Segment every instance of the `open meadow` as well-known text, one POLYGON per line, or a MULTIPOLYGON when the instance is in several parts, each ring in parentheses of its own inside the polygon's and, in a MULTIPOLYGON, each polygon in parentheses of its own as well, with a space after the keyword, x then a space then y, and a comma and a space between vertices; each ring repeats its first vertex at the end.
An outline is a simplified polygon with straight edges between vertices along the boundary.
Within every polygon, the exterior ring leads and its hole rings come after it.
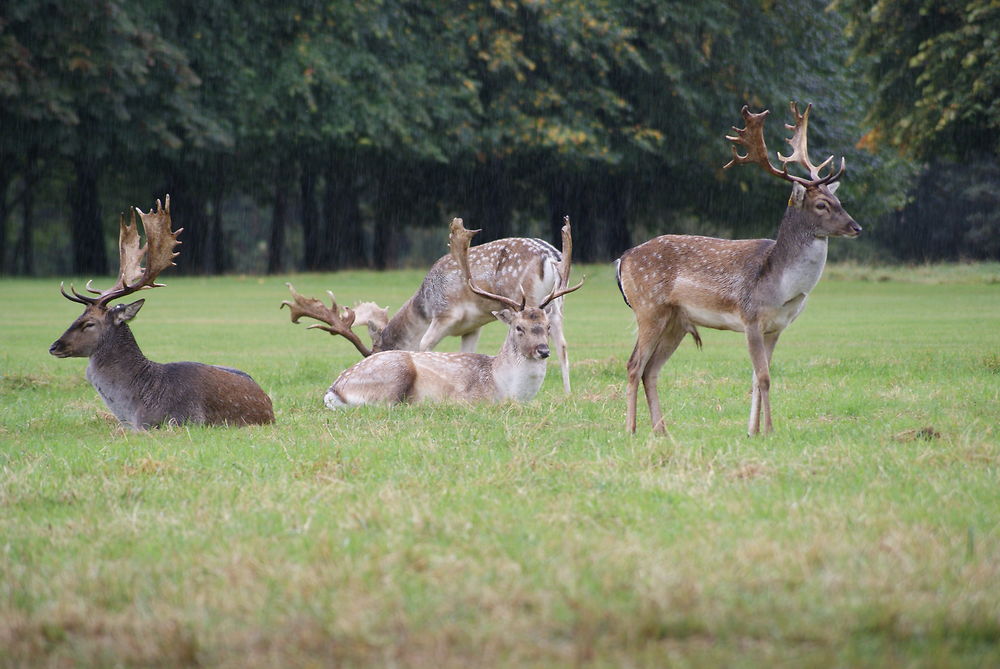
MULTIPOLYGON (((194 360, 238 367, 252 374, 274 401, 276 425, 236 429, 177 426, 140 433, 122 431, 84 377, 85 359, 53 359, 46 350, 81 310, 58 295, 59 280, 0 280, 0 506, 0 666, 202 666, 238 668, 312 666, 628 666, 947 667, 1000 666, 1000 266, 995 264, 885 269, 831 264, 801 317, 783 335, 774 355, 772 396, 776 433, 747 439, 750 366, 743 335, 702 329, 703 352, 688 338, 664 368, 659 382, 669 435, 653 437, 643 401, 636 437, 625 435, 625 364, 634 343, 634 319, 616 289, 611 265, 575 267, 588 283, 565 301, 574 393, 564 396, 553 359, 540 394, 529 404, 375 407, 333 412, 321 404, 327 385, 359 355, 344 339, 288 323, 286 279, 307 296, 333 289, 342 305, 372 298, 394 310, 416 289, 423 273, 407 271, 212 278, 161 277, 168 287, 143 292, 146 305, 131 327, 144 353, 155 361, 194 360)), ((495 354, 506 330, 499 324, 485 328, 478 351, 495 354)), ((458 350, 457 338, 438 350, 458 350)))

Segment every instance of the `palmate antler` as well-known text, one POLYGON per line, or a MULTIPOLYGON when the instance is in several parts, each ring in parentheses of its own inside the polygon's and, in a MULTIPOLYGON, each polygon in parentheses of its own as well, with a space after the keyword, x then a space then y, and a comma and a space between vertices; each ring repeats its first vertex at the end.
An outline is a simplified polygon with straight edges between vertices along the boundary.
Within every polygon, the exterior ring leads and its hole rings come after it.
POLYGON ((842 158, 840 168, 835 173, 831 164, 833 159, 832 155, 818 165, 814 165, 809 157, 807 148, 808 120, 811 104, 800 115, 797 103, 793 101, 789 104, 796 124, 785 127, 793 131, 792 137, 785 140, 792 146, 792 154, 786 157, 777 152, 777 156, 784 168, 780 170, 771 164, 763 135, 763 125, 769 113, 769 109, 756 114, 752 113, 745 104, 740 113, 745 121, 745 129, 732 128, 737 135, 725 137, 735 143, 732 147, 733 159, 723 167, 726 169, 737 164, 756 163, 769 173, 794 183, 798 183, 808 188, 830 183, 840 179, 846 168, 846 159, 842 158), (793 162, 799 164, 807 170, 811 177, 805 178, 788 173, 788 165, 793 162), (743 146, 747 151, 746 155, 740 155, 737 145, 743 146), (829 167, 829 171, 825 177, 821 175, 822 170, 829 167))
POLYGON ((169 193, 165 198, 165 205, 157 198, 156 209, 146 213, 135 207, 130 210, 130 222, 126 223, 124 212, 120 216, 120 235, 119 239, 120 267, 117 280, 113 287, 103 291, 92 288, 92 281, 87 282, 86 289, 98 297, 91 297, 78 293, 71 284, 72 295, 66 293, 61 283, 60 289, 64 297, 72 301, 87 305, 105 306, 111 301, 141 290, 164 286, 155 282, 162 271, 175 264, 172 259, 180 254, 173 250, 181 243, 176 238, 184 229, 171 230, 170 199, 169 193), (141 219, 146 238, 146 245, 141 244, 138 228, 135 218, 137 212, 141 219))
POLYGON ((351 329, 355 319, 355 312, 350 307, 339 308, 334 295, 331 291, 327 291, 332 303, 332 307, 326 307, 320 299, 306 297, 296 292, 291 283, 286 283, 290 291, 294 301, 283 301, 279 308, 287 306, 290 310, 292 323, 298 323, 300 318, 305 316, 319 321, 327 325, 311 324, 308 329, 322 329, 334 335, 341 335, 350 341, 364 357, 371 356, 372 352, 351 329))
MULTIPOLYGON (((527 300, 522 287, 522 298, 519 302, 505 296, 491 293, 482 289, 475 285, 469 266, 468 254, 471 238, 481 230, 466 230, 462 218, 454 218, 451 224, 449 238, 449 249, 469 287, 473 292, 481 296, 498 301, 517 311, 522 311, 525 307, 527 300)), ((572 248, 571 230, 569 217, 565 216, 562 230, 563 250, 562 260, 559 266, 559 280, 548 295, 536 307, 543 308, 553 300, 578 289, 583 285, 584 280, 572 287, 567 288, 571 264, 572 248)))

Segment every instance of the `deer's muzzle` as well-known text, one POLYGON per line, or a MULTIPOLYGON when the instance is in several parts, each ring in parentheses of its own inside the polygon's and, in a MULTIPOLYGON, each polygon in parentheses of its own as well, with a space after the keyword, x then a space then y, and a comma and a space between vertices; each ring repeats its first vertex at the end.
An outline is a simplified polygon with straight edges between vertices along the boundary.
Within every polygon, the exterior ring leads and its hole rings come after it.
POLYGON ((49 349, 49 353, 54 356, 59 358, 63 358, 70 357, 70 355, 66 350, 64 342, 60 338, 52 344, 49 349))

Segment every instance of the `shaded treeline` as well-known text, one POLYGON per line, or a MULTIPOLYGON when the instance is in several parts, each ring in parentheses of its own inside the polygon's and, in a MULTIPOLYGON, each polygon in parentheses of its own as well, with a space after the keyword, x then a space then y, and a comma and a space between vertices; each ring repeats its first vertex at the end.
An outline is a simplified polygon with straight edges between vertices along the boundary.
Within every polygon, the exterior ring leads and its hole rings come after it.
POLYGON ((315 2, 124 2, 113 0, 20 1, 3 10, 0 35, 0 272, 105 274, 115 250, 116 212, 132 204, 148 208, 162 193, 171 192, 176 223, 183 228, 182 272, 325 270, 357 266, 382 268, 443 253, 446 222, 457 215, 484 232, 476 241, 527 233, 555 240, 562 215, 573 217, 576 256, 582 261, 607 260, 651 235, 673 230, 733 235, 772 234, 788 189, 748 167, 722 172, 729 150, 724 139, 744 103, 774 110, 768 142, 779 151, 789 99, 815 102, 812 136, 816 154, 847 154, 849 173, 843 192, 858 220, 874 220, 902 204, 911 168, 903 160, 859 149, 873 92, 861 74, 865 59, 850 64, 844 17, 820 1, 598 2, 315 2), (441 243, 422 243, 428 228, 441 243))

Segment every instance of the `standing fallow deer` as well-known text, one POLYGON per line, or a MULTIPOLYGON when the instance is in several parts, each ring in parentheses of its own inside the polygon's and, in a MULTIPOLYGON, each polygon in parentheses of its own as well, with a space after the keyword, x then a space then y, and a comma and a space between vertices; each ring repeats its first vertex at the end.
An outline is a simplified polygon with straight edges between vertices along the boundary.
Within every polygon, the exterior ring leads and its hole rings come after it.
MULTIPOLYGON (((323 402, 331 409, 358 405, 449 400, 475 401, 531 400, 537 393, 544 378, 549 350, 550 319, 545 307, 566 294, 578 289, 583 282, 568 288, 569 263, 562 263, 562 272, 547 295, 537 302, 537 306, 527 306, 527 296, 523 293, 519 302, 502 295, 493 294, 477 286, 470 268, 469 245, 472 236, 478 232, 466 230, 460 218, 452 221, 449 242, 451 255, 465 282, 466 289, 487 300, 504 304, 506 308, 493 312, 494 317, 508 324, 508 334, 498 354, 493 356, 468 352, 450 353, 423 351, 390 350, 373 353, 343 372, 328 389, 323 402)), ((341 313, 335 304, 323 315, 331 327, 316 326, 336 334, 357 338, 350 329, 354 316, 350 308, 341 313)), ((565 258, 569 257, 569 230, 564 228, 565 258)), ((301 308, 298 304, 286 303, 293 311, 293 320, 301 308)))
MULTIPOLYGON (((462 336, 461 352, 474 353, 483 326, 495 320, 496 300, 471 293, 451 253, 434 263, 417 291, 390 320, 387 310, 370 302, 362 303, 353 310, 354 326, 367 326, 372 342, 370 349, 356 337, 347 336, 363 356, 387 350, 430 351, 446 336, 462 336)), ((558 282, 572 261, 567 243, 570 233, 569 220, 566 216, 563 234, 563 253, 558 252, 550 243, 534 238, 505 238, 470 248, 468 256, 470 270, 477 285, 493 294, 517 301, 523 291, 530 303, 540 303, 550 292, 566 287, 558 282)), ((552 341, 560 364, 564 391, 570 393, 569 361, 563 330, 563 299, 554 299, 546 308, 552 341)), ((294 323, 303 315, 331 325, 327 311, 319 301, 299 295, 292 290, 297 307, 291 315, 294 323)), ((313 325, 327 331, 332 328, 313 325)))
POLYGON ((807 296, 820 279, 826 260, 829 237, 857 237, 862 229, 843 208, 835 193, 847 163, 842 159, 838 172, 831 165, 833 156, 817 166, 810 161, 807 148, 809 105, 801 115, 795 102, 790 105, 795 121, 792 138, 786 139, 793 149, 790 156, 777 155, 784 168, 779 170, 770 163, 762 131, 768 110, 754 114, 745 105, 741 112, 747 127, 735 130, 732 160, 726 166, 755 162, 770 174, 792 183, 792 192, 776 239, 730 240, 684 235, 662 235, 625 252, 617 262, 618 283, 625 300, 635 313, 638 331, 637 341, 628 362, 627 408, 626 427, 631 434, 636 431, 636 408, 639 380, 643 383, 654 431, 665 431, 657 389, 658 372, 687 333, 701 346, 697 326, 745 333, 753 369, 751 405, 748 427, 749 435, 772 431, 770 396, 770 360, 780 333, 803 311, 807 296), (788 165, 795 161, 809 172, 808 178, 788 174, 788 165), (746 155, 740 155, 737 144, 746 148, 746 155))
POLYGON ((87 290, 98 297, 83 296, 71 286, 72 295, 60 289, 65 298, 86 306, 84 311, 48 350, 58 358, 89 357, 86 375, 109 409, 125 425, 138 431, 166 423, 225 424, 232 425, 265 424, 274 422, 271 400, 251 377, 239 370, 193 362, 157 363, 146 358, 139 348, 127 323, 137 315, 145 300, 109 306, 110 302, 140 290, 161 287, 155 279, 165 269, 175 264, 177 237, 182 230, 171 231, 170 198, 167 194, 164 206, 158 199, 156 209, 146 213, 132 208, 130 225, 122 214, 120 218, 120 270, 116 284, 105 292, 94 289, 88 280, 87 290), (135 217, 136 212, 141 218, 146 238, 145 246, 141 244, 135 217))

